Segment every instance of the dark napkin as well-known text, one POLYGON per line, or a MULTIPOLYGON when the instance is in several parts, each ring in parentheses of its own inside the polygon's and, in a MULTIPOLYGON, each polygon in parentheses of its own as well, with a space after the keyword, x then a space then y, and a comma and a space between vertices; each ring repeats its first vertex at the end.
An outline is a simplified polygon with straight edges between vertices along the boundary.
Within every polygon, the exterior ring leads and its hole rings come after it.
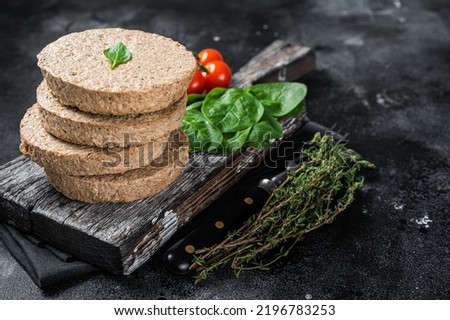
POLYGON ((99 269, 89 264, 76 260, 70 255, 51 246, 29 235, 24 234, 12 226, 5 224, 0 224, 0 237, 11 254, 25 270, 29 275, 35 284, 41 288, 47 287, 62 281, 77 279, 82 277, 99 271, 99 269))
MULTIPOLYGON (((27 235, 8 225, 0 223, 0 237, 11 254, 27 272, 35 283, 42 288, 61 282, 79 278, 92 273, 98 272, 99 269, 89 264, 74 259, 71 255, 50 246, 30 235, 27 235)), ((271 176, 285 169, 285 161, 295 157, 293 153, 299 151, 303 143, 311 139, 316 132, 333 134, 336 139, 341 139, 343 138, 329 129, 309 120, 303 127, 300 132, 286 142, 281 144, 278 149, 274 149, 274 154, 270 154, 265 161, 250 171, 234 186, 221 197, 212 204, 204 213, 214 209, 223 207, 238 195, 252 187, 257 185, 260 179, 271 176)), ((166 246, 181 237, 201 223, 202 218, 202 214, 200 214, 172 238, 166 246)))

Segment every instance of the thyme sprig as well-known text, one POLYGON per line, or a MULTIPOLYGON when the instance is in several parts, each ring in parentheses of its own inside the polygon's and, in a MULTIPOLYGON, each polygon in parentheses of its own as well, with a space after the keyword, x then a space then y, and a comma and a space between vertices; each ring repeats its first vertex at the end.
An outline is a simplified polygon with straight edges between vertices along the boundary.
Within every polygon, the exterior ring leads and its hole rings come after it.
POLYGON ((355 192, 363 186, 364 179, 357 174, 364 168, 374 168, 373 164, 361 158, 357 153, 334 140, 332 136, 317 134, 307 143, 302 151, 303 158, 301 166, 289 175, 288 179, 279 187, 275 190, 260 213, 251 218, 239 229, 230 233, 222 242, 211 247, 202 249, 196 251, 194 261, 190 268, 195 271, 196 282, 206 279, 210 273, 217 269, 229 265, 237 277, 245 270, 266 270, 278 260, 288 255, 290 251, 304 235, 326 224, 330 223, 354 201, 355 192), (267 252, 276 252, 267 258, 267 252))

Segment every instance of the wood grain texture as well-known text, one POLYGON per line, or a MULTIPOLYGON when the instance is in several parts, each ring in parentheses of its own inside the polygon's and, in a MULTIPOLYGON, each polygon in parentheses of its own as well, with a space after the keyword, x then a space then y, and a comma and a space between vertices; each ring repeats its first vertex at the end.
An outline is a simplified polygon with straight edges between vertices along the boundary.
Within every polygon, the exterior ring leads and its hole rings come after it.
MULTIPOLYGON (((125 204, 86 204, 68 199, 51 187, 46 179, 42 168, 23 156, 19 157, 0 167, 0 219, 36 236, 84 261, 91 263, 114 273, 130 274, 141 265, 180 228, 237 182, 250 167, 264 155, 264 150, 246 149, 230 156, 203 154, 191 154, 189 163, 178 180, 163 192, 153 197, 125 204)), ((242 87, 258 82, 295 80, 315 69, 315 58, 312 49, 280 41, 276 41, 252 59, 234 75, 233 86, 242 87)), ((285 137, 289 136, 302 126, 305 118, 305 113, 295 118, 286 119, 283 124, 285 137)))

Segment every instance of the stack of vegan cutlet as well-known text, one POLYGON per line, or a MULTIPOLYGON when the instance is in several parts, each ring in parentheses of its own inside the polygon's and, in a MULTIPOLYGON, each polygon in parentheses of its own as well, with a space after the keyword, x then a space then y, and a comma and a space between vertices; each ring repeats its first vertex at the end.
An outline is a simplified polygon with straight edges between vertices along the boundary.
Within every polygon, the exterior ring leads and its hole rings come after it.
POLYGON ((20 125, 21 140, 20 151, 44 168, 49 181, 54 187, 70 199, 91 203, 102 202, 128 202, 154 195, 167 187, 179 176, 188 160, 187 139, 178 128, 185 111, 187 95, 186 90, 196 69, 195 57, 184 46, 163 36, 139 31, 114 28, 89 30, 64 36, 44 48, 38 55, 38 64, 45 79, 37 88, 37 102, 26 113, 20 125), (130 60, 113 68, 103 51, 120 43, 124 44, 131 54, 130 60))

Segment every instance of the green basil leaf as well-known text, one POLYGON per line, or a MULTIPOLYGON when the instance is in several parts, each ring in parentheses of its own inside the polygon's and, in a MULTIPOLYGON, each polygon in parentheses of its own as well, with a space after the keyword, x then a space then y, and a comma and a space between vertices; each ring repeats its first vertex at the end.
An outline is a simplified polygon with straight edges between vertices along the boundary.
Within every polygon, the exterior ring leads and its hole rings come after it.
POLYGON ((282 82, 278 83, 265 83, 253 85, 249 89, 250 93, 254 95, 258 99, 259 99, 269 113, 273 116, 278 118, 286 116, 296 108, 304 99, 307 93, 307 86, 301 83, 291 82, 282 82))
POLYGON ((119 65, 127 62, 132 59, 132 55, 128 48, 121 42, 120 42, 109 48, 105 49, 103 52, 104 54, 108 59, 110 61, 111 69, 113 69, 119 65))
POLYGON ((246 129, 259 121, 264 112, 264 107, 261 102, 246 90, 233 88, 229 89, 219 88, 215 88, 207 94, 202 107, 202 112, 206 118, 218 128, 222 133, 234 132, 246 129))
POLYGON ((193 152, 209 151, 213 151, 220 147, 223 139, 222 133, 211 123, 206 119, 200 111, 193 109, 186 111, 181 124, 181 128, 186 135, 188 136, 190 144, 190 150, 193 152))
POLYGON ((207 94, 199 94, 193 93, 188 95, 187 104, 188 106, 194 103, 199 101, 203 101, 205 99, 206 95, 207 94))
POLYGON ((233 133, 227 133, 223 134, 223 143, 222 141, 223 149, 227 151, 225 152, 232 153, 240 149, 246 142, 252 127, 233 133))
POLYGON ((279 121, 269 114, 265 112, 263 116, 258 123, 253 126, 248 136, 248 140, 247 144, 252 147, 259 148, 264 148, 270 146, 270 140, 275 139, 281 138, 283 136, 282 127, 279 121))

